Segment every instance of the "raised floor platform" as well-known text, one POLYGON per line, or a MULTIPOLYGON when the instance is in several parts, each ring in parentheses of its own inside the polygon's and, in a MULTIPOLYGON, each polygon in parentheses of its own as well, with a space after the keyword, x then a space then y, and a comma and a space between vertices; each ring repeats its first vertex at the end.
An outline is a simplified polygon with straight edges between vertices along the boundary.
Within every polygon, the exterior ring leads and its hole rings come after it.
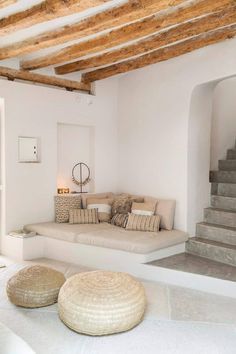
POLYGON ((236 282, 236 267, 228 265, 205 258, 193 255, 186 253, 179 253, 181 254, 174 255, 169 257, 147 263, 153 266, 171 269, 185 272, 197 274, 220 279, 225 280, 236 282))

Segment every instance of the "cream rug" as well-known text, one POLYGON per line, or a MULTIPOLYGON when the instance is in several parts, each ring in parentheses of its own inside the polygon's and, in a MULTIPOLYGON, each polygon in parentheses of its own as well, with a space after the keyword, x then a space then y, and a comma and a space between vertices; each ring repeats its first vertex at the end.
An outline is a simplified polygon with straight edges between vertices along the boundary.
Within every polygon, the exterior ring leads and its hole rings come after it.
MULTIPOLYGON (((163 301, 161 292, 155 292, 154 287, 155 283, 149 283, 144 282, 147 292, 148 300, 148 309, 144 321, 138 326, 129 332, 103 337, 91 337, 78 334, 70 330, 62 324, 57 314, 57 305, 47 307, 33 310, 18 308, 8 302, 5 291, 5 286, 8 279, 18 270, 23 266, 14 264, 4 269, 0 270, 0 321, 8 327, 29 344, 37 354, 170 354, 236 354, 236 326, 233 324, 223 324, 177 321, 167 319, 166 315, 158 307, 158 297, 160 294, 159 302, 163 301)), ((13 354, 18 354, 17 351, 13 354)))

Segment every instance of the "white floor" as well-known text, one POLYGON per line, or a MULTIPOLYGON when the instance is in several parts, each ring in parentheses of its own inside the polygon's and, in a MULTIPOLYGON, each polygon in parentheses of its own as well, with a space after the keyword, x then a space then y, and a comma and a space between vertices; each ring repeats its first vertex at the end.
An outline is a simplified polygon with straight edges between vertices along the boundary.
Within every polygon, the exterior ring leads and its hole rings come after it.
MULTIPOLYGON (((105 337, 91 337, 78 334, 70 330, 62 324, 57 315, 57 305, 50 306, 45 308, 30 310, 16 307, 8 302, 5 291, 6 282, 22 265, 0 257, 0 263, 6 263, 8 267, 0 269, 0 321, 21 337, 34 349, 37 354, 150 354, 200 354, 236 354, 236 299, 212 295, 192 290, 155 282, 143 281, 147 293, 148 305, 144 321, 138 326, 129 332, 105 337)), ((48 265, 63 272, 68 277, 78 272, 88 270, 83 267, 77 266, 66 263, 45 259, 38 259, 36 263, 48 265)), ((29 265, 34 262, 24 262, 29 265)), ((0 354, 3 354, 0 347, 0 354)))

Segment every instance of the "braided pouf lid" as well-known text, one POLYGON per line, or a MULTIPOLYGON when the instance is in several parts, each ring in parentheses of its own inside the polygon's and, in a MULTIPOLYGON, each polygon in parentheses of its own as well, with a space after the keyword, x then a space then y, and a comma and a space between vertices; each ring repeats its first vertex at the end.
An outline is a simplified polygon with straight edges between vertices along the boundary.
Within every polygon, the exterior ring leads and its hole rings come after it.
POLYGON ((13 304, 24 307, 31 308, 41 307, 50 305, 57 302, 59 290, 65 281, 65 277, 62 273, 50 268, 44 266, 38 265, 33 266, 25 267, 10 278, 7 284, 7 294, 9 299, 13 304))
POLYGON ((146 298, 143 285, 128 274, 119 272, 99 271, 91 271, 93 272, 80 273, 73 276, 67 280, 60 290, 58 300, 59 317, 67 326, 77 332, 92 335, 104 335, 126 331, 132 328, 141 322, 145 311, 146 303, 146 298))

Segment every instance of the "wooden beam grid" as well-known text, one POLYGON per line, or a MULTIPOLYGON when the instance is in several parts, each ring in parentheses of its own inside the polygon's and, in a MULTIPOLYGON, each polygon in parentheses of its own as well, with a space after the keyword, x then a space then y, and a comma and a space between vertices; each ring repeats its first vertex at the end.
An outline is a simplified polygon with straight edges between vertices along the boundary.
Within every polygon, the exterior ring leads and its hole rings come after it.
POLYGON ((182 4, 186 0, 164 0, 160 1, 152 0, 129 0, 128 2, 119 6, 104 11, 72 25, 68 25, 54 30, 45 32, 42 34, 22 41, 15 44, 9 45, 1 48, 0 55, 0 59, 5 59, 24 54, 31 53, 38 50, 65 43, 71 40, 80 39, 95 33, 110 29, 114 27, 124 25, 132 21, 136 21, 142 18, 153 14, 159 11, 182 4))
POLYGON ((164 13, 160 15, 155 15, 113 30, 107 34, 101 35, 92 39, 86 40, 80 43, 71 45, 49 55, 30 60, 21 61, 21 68, 24 70, 33 70, 74 60, 90 54, 94 54, 125 43, 129 41, 139 39, 169 27, 185 21, 189 21, 196 17, 203 16, 211 12, 221 11, 235 3, 235 0, 210 0, 200 0, 193 3, 188 2, 185 6, 180 8, 176 11, 164 13))
MULTIPOLYGON (((21 80, 64 88, 69 91, 77 90, 91 93, 91 82, 103 79, 176 57, 192 51, 236 36, 236 0, 197 0, 193 1, 181 0, 130 0, 125 3, 96 14, 77 23, 46 32, 34 37, 0 48, 0 60, 5 59, 61 44, 74 39, 82 39, 81 42, 67 46, 50 54, 21 62, 21 71, 0 66, 0 76, 5 77, 9 80, 21 80), (89 69, 94 69, 83 74, 81 82, 33 73, 26 71, 38 69, 60 64, 54 71, 61 75, 89 69), (98 35, 90 39, 85 37, 98 32, 98 35), (109 33, 99 34, 105 30, 110 30, 109 33), (126 43, 131 41, 137 41, 130 44, 126 43)), ((26 10, 14 14, 0 20, 0 35, 2 35, 61 17, 76 13, 109 2, 109 0, 46 0, 26 10)), ((18 0, 0 0, 0 9, 14 3, 18 0)))
POLYGON ((55 69, 56 74, 65 74, 112 64, 132 57, 137 56, 164 46, 186 39, 190 37, 199 35, 199 34, 236 23, 236 5, 228 9, 188 22, 179 25, 164 32, 159 33, 138 42, 112 51, 89 58, 60 66, 55 69))
POLYGON ((204 47, 210 45, 218 43, 224 40, 230 39, 236 37, 236 24, 228 27, 219 29, 206 34, 206 32, 198 36, 170 46, 156 50, 156 51, 143 55, 135 59, 128 60, 123 62, 89 72, 82 75, 82 81, 86 83, 90 83, 95 81, 100 80, 119 74, 129 72, 129 71, 142 68, 146 66, 174 58, 179 56, 193 51, 204 47))

